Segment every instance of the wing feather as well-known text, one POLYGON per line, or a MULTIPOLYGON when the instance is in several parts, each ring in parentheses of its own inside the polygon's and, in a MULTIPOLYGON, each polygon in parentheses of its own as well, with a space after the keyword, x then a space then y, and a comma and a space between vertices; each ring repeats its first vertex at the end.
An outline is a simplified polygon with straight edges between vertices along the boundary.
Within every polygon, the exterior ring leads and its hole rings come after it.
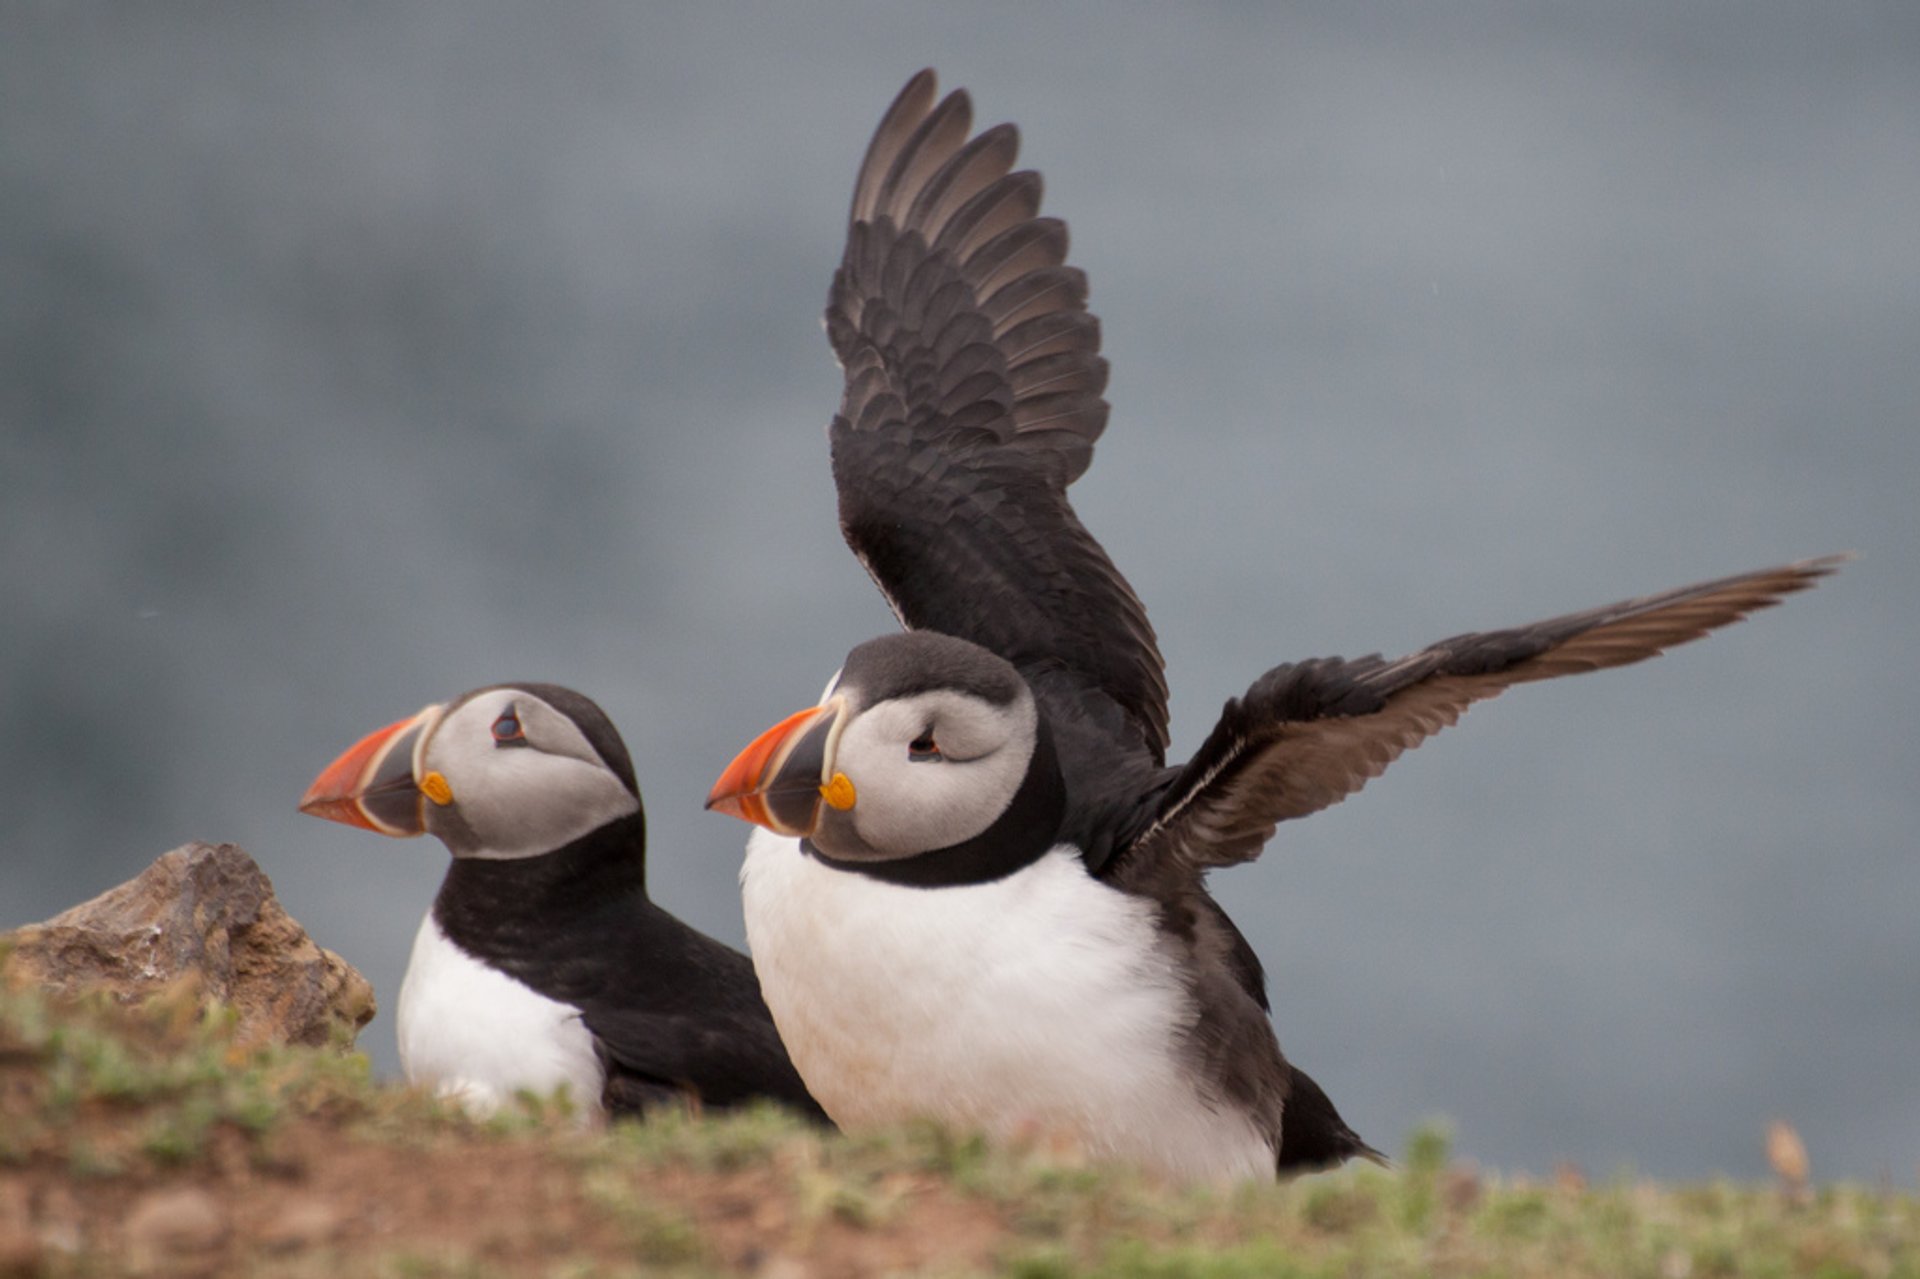
POLYGON ((1137 596, 1073 513, 1064 491, 1086 469, 1108 416, 1098 321, 1086 310, 1087 277, 1067 264, 1067 225, 1039 213, 1043 186, 1038 173, 1016 170, 1018 130, 1004 123, 971 136, 971 104, 962 90, 939 100, 931 71, 911 79, 881 120, 855 183, 846 248, 829 296, 825 327, 846 376, 842 403, 829 429, 843 534, 905 625, 967 637, 1031 672, 1046 670, 1087 713, 1106 718, 1093 704, 1111 705, 1156 767, 1167 743, 1167 691, 1156 639, 1137 596))
POLYGON ((1228 702, 1212 734, 1166 789, 1152 823, 1114 864, 1148 866, 1169 860, 1200 870, 1256 858, 1280 820, 1301 817, 1339 802, 1382 773, 1401 754, 1457 720, 1469 706, 1517 684, 1635 663, 1773 605, 1833 572, 1846 556, 1829 556, 1694 585, 1500 631, 1459 635, 1397 660, 1326 658, 1280 666, 1258 679, 1245 696, 1228 702))

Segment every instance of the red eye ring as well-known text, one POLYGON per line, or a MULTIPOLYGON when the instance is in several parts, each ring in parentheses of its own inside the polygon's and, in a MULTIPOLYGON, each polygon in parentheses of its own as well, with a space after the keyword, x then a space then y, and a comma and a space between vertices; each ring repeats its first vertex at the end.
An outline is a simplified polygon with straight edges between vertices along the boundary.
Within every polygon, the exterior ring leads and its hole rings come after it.
POLYGON ((493 722, 491 733, 497 745, 526 745, 526 739, 524 730, 515 709, 510 706, 493 722))
POLYGON ((910 761, 921 762, 939 759, 942 753, 930 730, 908 743, 908 757, 910 761))

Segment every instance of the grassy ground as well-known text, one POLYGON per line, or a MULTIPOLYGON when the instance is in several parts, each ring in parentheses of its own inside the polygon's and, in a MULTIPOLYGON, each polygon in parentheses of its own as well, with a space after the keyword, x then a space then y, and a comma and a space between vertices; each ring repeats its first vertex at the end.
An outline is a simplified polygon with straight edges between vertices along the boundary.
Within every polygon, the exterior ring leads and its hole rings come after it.
POLYGON ((1280 1184, 1183 1191, 1119 1171, 1082 1168, 1038 1150, 999 1150, 929 1129, 857 1139, 823 1135, 772 1111, 714 1120, 678 1116, 584 1132, 554 1103, 479 1124, 409 1090, 372 1083, 363 1057, 330 1051, 247 1047, 185 997, 132 1012, 97 1005, 55 1008, 31 993, 0 994, 0 1276, 216 1275, 484 1279, 493 1276, 755 1275, 778 1279, 896 1274, 1149 1277, 1330 1276, 1642 1276, 1665 1279, 1758 1275, 1920 1279, 1920 1198, 1886 1188, 1830 1185, 1798 1198, 1770 1185, 1531 1184, 1450 1166, 1442 1134, 1416 1135, 1394 1172, 1365 1167, 1280 1184))

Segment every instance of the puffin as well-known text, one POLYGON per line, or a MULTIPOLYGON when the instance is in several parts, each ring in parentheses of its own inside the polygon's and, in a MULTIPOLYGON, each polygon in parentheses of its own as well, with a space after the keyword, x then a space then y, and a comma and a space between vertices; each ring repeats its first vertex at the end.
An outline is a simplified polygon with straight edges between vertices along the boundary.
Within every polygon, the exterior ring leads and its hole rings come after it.
POLYGON ((825 1121, 783 1048, 746 956, 699 932, 651 901, 647 892, 644 811, 630 755, 608 716, 589 697, 555 684, 521 683, 479 688, 369 734, 322 771, 299 802, 302 812, 390 836, 436 835, 453 859, 416 936, 398 1000, 397 1039, 404 1076, 483 1115, 524 1091, 545 1095, 565 1086, 582 1119, 673 1106, 727 1108, 766 1098, 825 1121))
POLYGON ((1517 684, 1629 664, 1698 637, 1814 584, 1845 556, 1802 560, 1506 629, 1459 635, 1403 657, 1321 658, 1277 665, 1231 701, 1188 761, 1170 765, 1165 667, 1142 603, 1066 499, 1107 423, 1106 372, 1083 272, 1066 264, 1066 225, 1040 213, 1041 177, 1014 169, 1019 135, 1008 123, 973 133, 967 93, 938 97, 933 72, 921 71, 887 109, 857 173, 844 256, 832 283, 824 323, 846 381, 828 431, 842 533, 905 629, 854 647, 819 702, 764 731, 720 775, 707 806, 754 823, 741 875, 746 932, 763 993, 802 1077, 831 1118, 850 1131, 922 1116, 1001 1139, 1046 1141, 1185 1181, 1265 1178, 1378 1156, 1278 1043, 1260 959, 1205 886, 1209 871, 1255 859, 1279 825, 1342 801, 1468 708, 1517 684))

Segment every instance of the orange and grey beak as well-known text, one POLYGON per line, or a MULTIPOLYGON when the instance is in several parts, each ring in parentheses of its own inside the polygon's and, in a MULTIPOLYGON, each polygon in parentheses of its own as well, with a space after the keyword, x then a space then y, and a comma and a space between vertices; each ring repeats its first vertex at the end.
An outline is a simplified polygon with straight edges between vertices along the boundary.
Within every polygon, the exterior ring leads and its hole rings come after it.
POLYGON ((426 733, 438 720, 444 708, 434 704, 415 715, 366 736, 340 756, 317 777, 299 802, 301 812, 395 837, 425 834, 427 799, 446 804, 451 798, 445 780, 436 773, 416 781, 415 755, 426 733))
POLYGON ((835 695, 819 706, 794 714, 760 735, 732 761, 711 790, 705 807, 750 821, 784 836, 810 836, 819 824, 822 803, 842 811, 854 807, 854 784, 832 767, 846 708, 845 699, 835 695))

